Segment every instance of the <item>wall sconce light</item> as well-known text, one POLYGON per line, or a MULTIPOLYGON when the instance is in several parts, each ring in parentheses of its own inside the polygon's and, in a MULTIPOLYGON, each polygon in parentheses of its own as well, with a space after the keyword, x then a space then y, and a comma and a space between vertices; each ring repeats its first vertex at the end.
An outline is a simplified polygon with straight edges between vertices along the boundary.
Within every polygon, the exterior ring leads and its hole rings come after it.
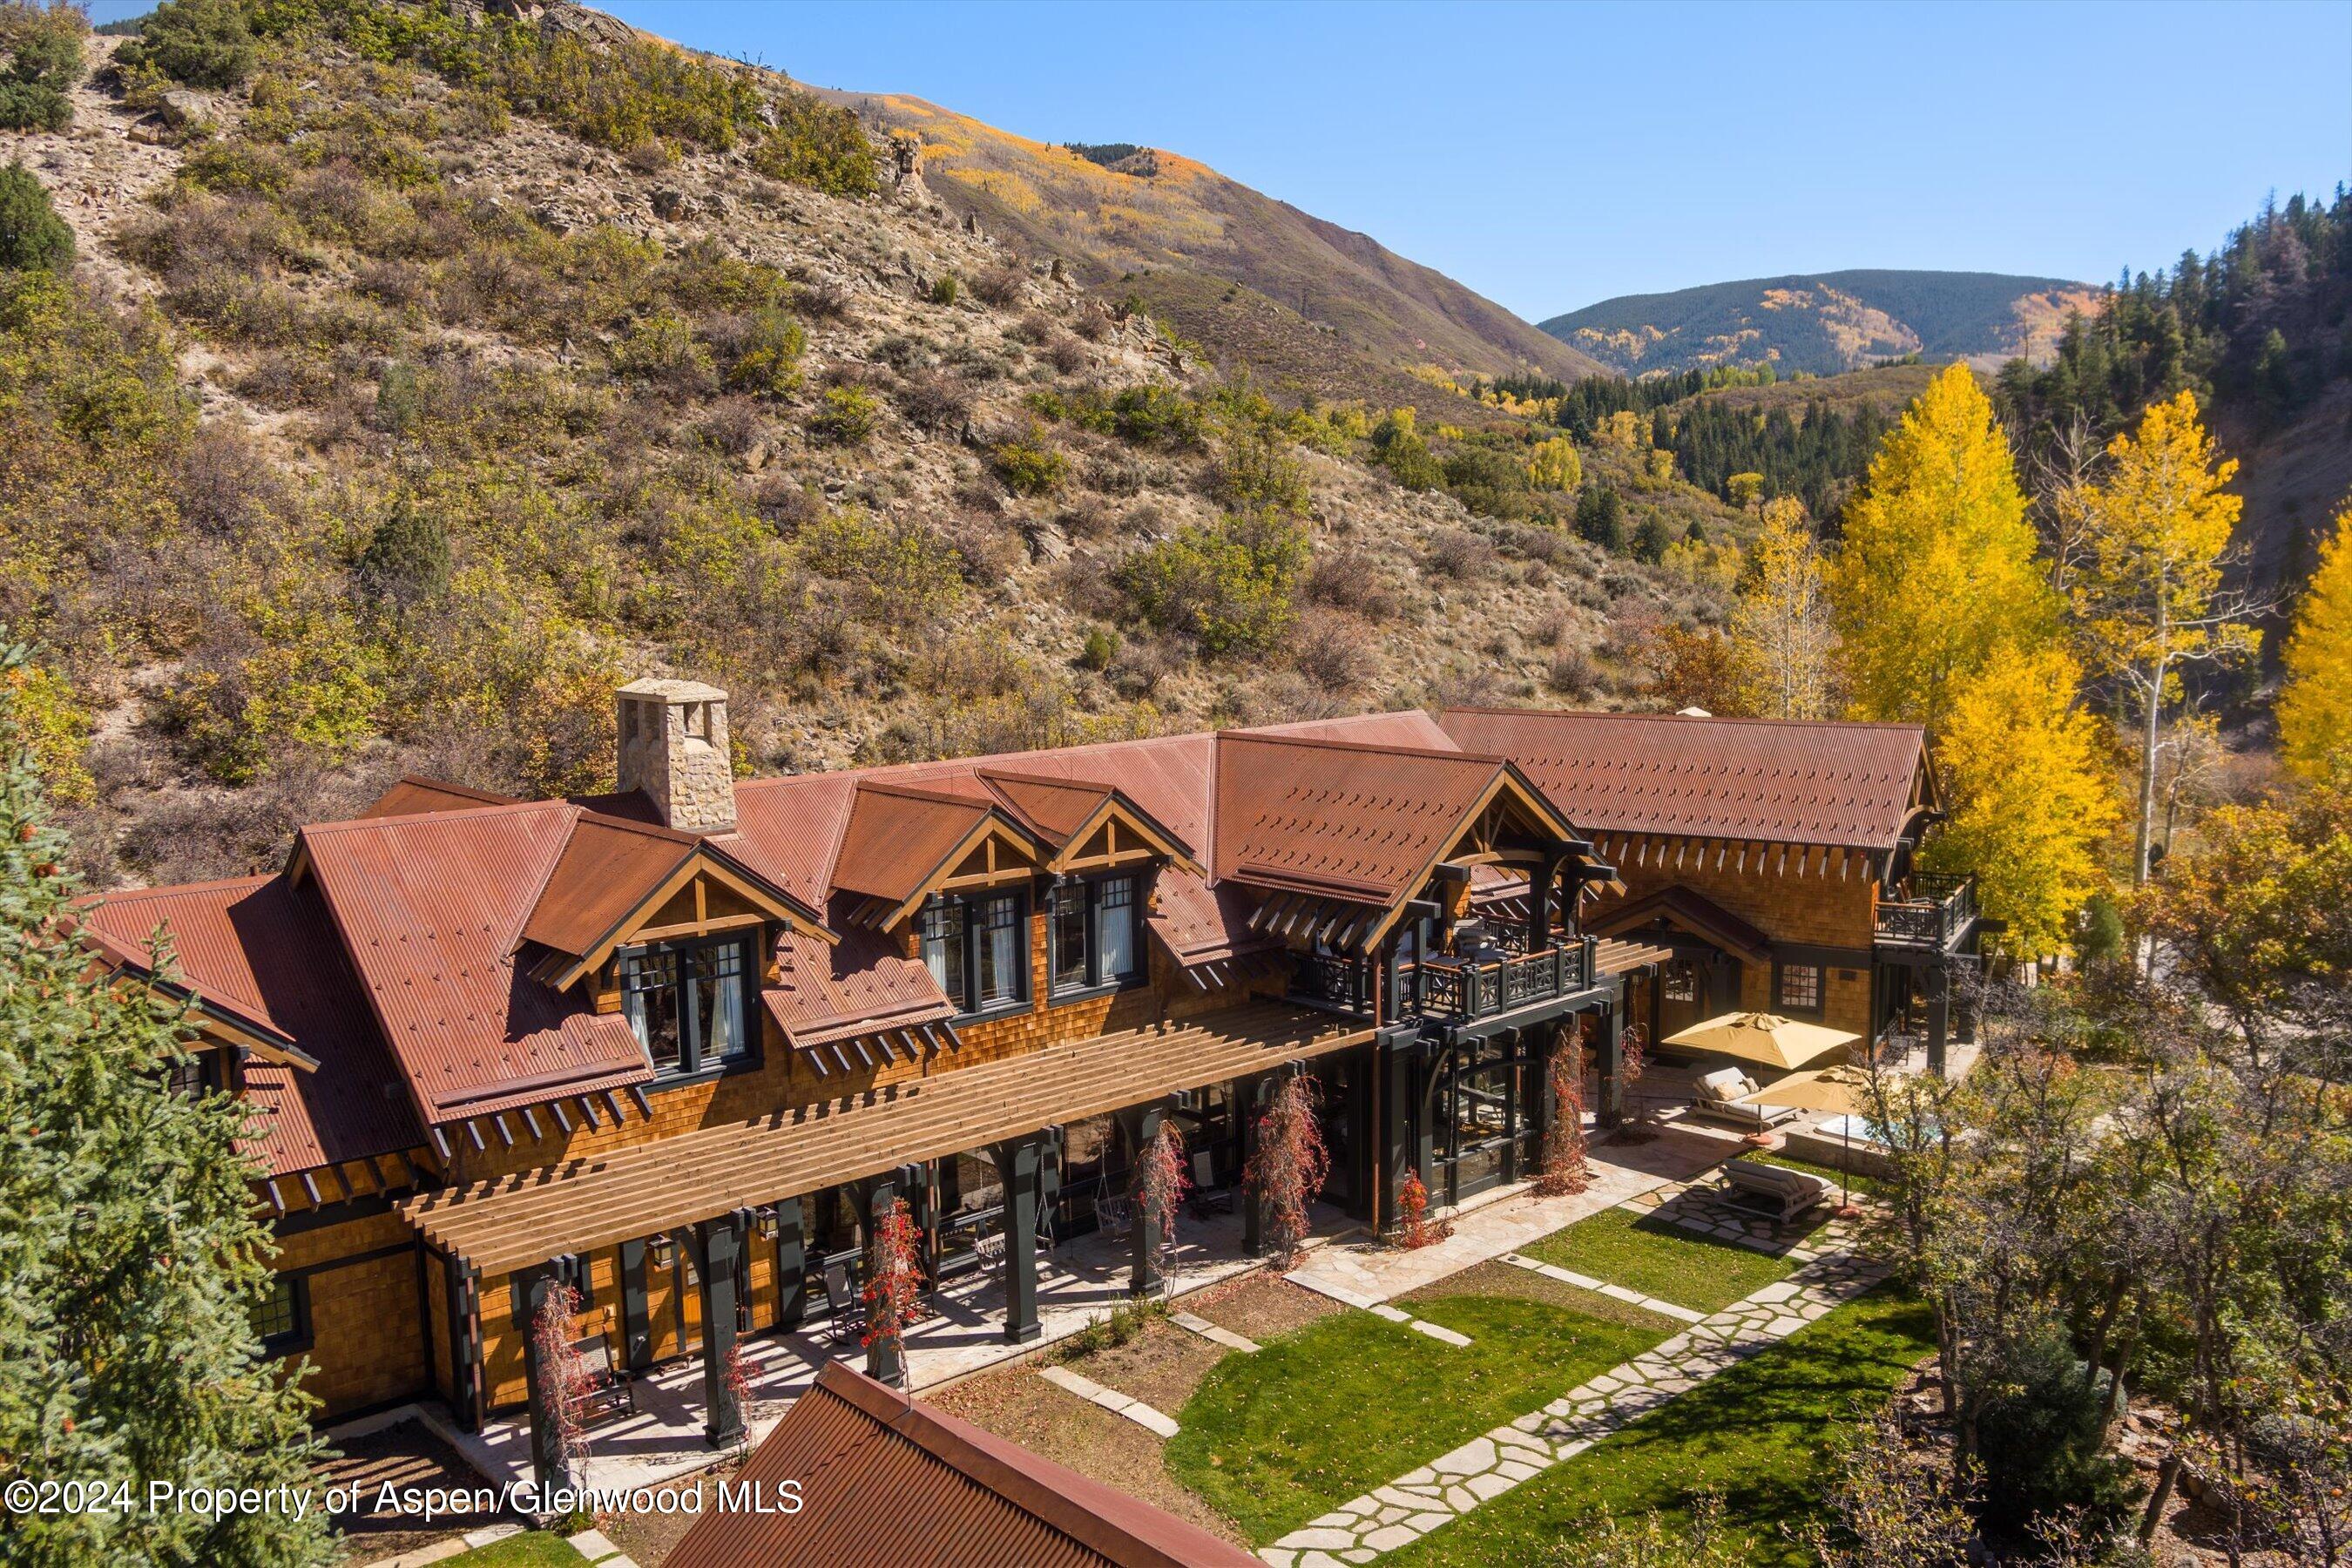
POLYGON ((673 1237, 666 1232, 656 1236, 648 1241, 648 1258, 656 1269, 667 1271, 674 1266, 677 1249, 673 1237))
POLYGON ((765 1240, 774 1240, 779 1234, 780 1225, 778 1211, 774 1205, 763 1205, 755 1210, 755 1223, 758 1235, 765 1240))

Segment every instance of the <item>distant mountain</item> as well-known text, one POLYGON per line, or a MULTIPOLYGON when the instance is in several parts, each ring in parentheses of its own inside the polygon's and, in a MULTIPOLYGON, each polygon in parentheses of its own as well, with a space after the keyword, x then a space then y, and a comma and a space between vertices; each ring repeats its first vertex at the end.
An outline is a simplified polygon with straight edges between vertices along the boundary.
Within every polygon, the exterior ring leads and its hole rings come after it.
POLYGON ((1933 362, 1964 358, 1988 371, 2021 353, 2045 358, 2071 310, 2096 313, 2102 293, 2089 285, 2056 279, 1968 272, 1860 269, 1725 282, 1664 293, 1618 297, 1543 321, 1541 330, 1618 371, 1633 374, 1731 363, 1772 363, 1784 373, 1835 374, 1915 353, 1933 362))
POLYGON ((876 130, 919 142, 925 183, 942 202, 1015 246, 1062 258, 1082 280, 1116 294, 1137 293, 1155 315, 1221 357, 1250 363, 1261 377, 1328 396, 1358 396, 1384 385, 1401 397, 1419 385, 1401 373, 1412 364, 1490 376, 1530 370, 1569 381, 1601 372, 1601 364, 1439 272, 1397 256, 1369 237, 1312 216, 1172 152, 1125 143, 1055 145, 1023 138, 909 95, 823 94, 854 109, 876 130))

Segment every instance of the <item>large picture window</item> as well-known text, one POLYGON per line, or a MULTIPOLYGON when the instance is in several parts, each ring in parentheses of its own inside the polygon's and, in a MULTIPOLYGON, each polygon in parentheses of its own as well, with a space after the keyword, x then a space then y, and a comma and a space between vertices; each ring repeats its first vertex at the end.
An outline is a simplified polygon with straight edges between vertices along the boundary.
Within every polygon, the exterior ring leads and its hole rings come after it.
POLYGON ((750 983, 754 968, 751 939, 736 935, 688 943, 677 943, 623 952, 620 966, 625 1014, 660 1076, 675 1076, 717 1068, 751 1054, 750 983))
POLYGON ((937 900, 920 916, 922 957, 937 984, 959 1011, 967 1015, 1011 1008, 1027 1000, 1029 952, 1025 899, 1019 891, 937 900))
POLYGON ((1066 884, 1055 890, 1051 928, 1053 987, 1057 994, 1122 984, 1139 977, 1142 969, 1137 922, 1139 910, 1136 879, 1129 875, 1066 884))
POLYGON ((1815 1015, 1822 1011, 1823 974, 1820 965, 1799 963, 1783 963, 1777 971, 1775 1006, 1780 1012, 1815 1015))

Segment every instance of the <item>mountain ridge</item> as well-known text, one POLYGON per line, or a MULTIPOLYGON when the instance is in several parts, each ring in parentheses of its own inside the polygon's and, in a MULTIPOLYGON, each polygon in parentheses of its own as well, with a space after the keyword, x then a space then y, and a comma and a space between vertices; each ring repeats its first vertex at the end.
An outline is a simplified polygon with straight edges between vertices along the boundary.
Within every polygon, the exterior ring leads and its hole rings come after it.
POLYGON ((1914 353, 1931 360, 1964 359, 1986 371, 2020 355, 2042 358, 2070 313, 2095 314, 2102 293, 2092 285, 2050 277, 1940 269, 1849 268, 1759 277, 1606 300, 1539 321, 1540 330, 1583 351, 1618 373, 1634 374, 1728 363, 1770 363, 1785 372, 1831 374, 1914 353))

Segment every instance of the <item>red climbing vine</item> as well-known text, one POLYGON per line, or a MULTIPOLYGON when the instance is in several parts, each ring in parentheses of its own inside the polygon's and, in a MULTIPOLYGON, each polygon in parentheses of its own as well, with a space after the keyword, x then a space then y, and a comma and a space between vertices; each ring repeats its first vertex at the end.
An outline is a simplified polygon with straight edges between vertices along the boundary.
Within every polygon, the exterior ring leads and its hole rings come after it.
POLYGON ((567 1468, 586 1453, 582 1408, 590 1380, 584 1358, 574 1342, 572 1321, 581 1310, 581 1295, 575 1287, 560 1281, 551 1284, 537 1307, 530 1328, 544 1393, 554 1455, 558 1465, 567 1468))
POLYGON ((877 1224, 869 1249, 867 1279, 863 1293, 868 1321, 861 1342, 866 1349, 887 1341, 894 1362, 903 1368, 903 1333, 905 1326, 923 1316, 921 1295, 923 1286, 922 1237, 905 1199, 895 1199, 887 1215, 877 1224))
POLYGON ((1549 1197, 1575 1194, 1588 1190, 1591 1179, 1587 1164, 1588 1144, 1584 1128, 1584 1053, 1581 1036, 1575 1028, 1562 1029, 1547 1063, 1547 1078, 1552 1111, 1544 1137, 1541 1162, 1534 1190, 1538 1195, 1549 1197))
POLYGON ((1294 1260, 1309 1230, 1308 1205, 1322 1192, 1331 1167, 1318 1116, 1318 1092, 1315 1080, 1301 1074, 1281 1082, 1255 1126, 1255 1148, 1244 1169, 1244 1188, 1265 1208, 1265 1239, 1274 1256, 1286 1265, 1294 1260))
POLYGON ((1452 1225, 1442 1222, 1433 1223, 1428 1217, 1429 1194, 1417 1172, 1409 1172, 1400 1191, 1398 1203, 1400 1223, 1397 1240, 1405 1248, 1415 1249, 1432 1245, 1452 1234, 1452 1225))
POLYGON ((1178 1207, 1191 1184, 1186 1173, 1184 1139, 1181 1129, 1172 1119, 1163 1119, 1136 1161, 1131 1187, 1137 1225, 1156 1224, 1160 1246, 1164 1248, 1173 1245, 1178 1207))
POLYGON ((750 1368, 742 1340, 735 1339, 729 1343, 722 1368, 722 1379, 740 1419, 744 1435, 739 1441, 748 1447, 748 1426, 751 1403, 750 1368))
POLYGON ((1621 1038, 1619 1070, 1619 1094, 1630 1113, 1620 1135, 1638 1140, 1655 1136, 1655 1119, 1646 1100, 1634 1092, 1646 1069, 1647 1034, 1641 1025, 1628 1022, 1623 1027, 1621 1038))

